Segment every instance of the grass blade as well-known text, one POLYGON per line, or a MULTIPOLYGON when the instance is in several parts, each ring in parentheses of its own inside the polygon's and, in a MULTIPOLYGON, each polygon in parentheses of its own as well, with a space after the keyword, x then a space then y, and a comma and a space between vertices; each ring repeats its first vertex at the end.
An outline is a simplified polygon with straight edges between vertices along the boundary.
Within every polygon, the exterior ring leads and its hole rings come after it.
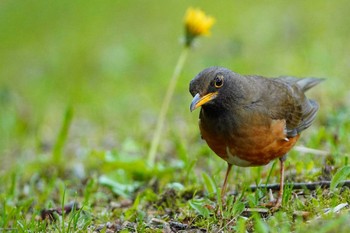
POLYGON ((215 194, 216 194, 217 190, 216 184, 215 182, 207 173, 203 172, 202 175, 202 176, 204 183, 206 189, 209 195, 209 196, 215 194))
POLYGON ((343 181, 350 175, 350 166, 344 166, 338 170, 334 176, 331 181, 330 188, 333 192, 337 186, 343 181))
POLYGON ((56 140, 53 151, 53 162, 54 160, 55 164, 59 164, 61 160, 61 158, 62 150, 66 141, 71 123, 73 118, 73 109, 70 105, 66 110, 61 128, 56 140))

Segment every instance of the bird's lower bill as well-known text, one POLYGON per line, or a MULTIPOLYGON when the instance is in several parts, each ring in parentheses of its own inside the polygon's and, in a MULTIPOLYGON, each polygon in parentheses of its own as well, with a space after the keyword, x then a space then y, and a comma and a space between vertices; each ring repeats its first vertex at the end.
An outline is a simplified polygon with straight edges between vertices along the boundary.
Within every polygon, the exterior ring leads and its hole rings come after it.
POLYGON ((199 93, 196 94, 193 99, 190 106, 190 110, 192 111, 215 98, 216 98, 217 94, 217 92, 212 92, 207 94, 202 97, 201 97, 199 93))

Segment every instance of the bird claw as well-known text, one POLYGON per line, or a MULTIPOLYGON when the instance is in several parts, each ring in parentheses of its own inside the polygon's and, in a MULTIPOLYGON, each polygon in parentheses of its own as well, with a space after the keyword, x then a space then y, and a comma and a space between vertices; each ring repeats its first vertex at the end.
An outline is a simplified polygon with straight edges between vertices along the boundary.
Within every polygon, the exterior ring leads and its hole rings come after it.
POLYGON ((282 202, 278 200, 270 202, 269 202, 265 204, 262 204, 263 207, 269 208, 270 212, 273 212, 271 213, 278 211, 282 206, 282 202))
POLYGON ((271 188, 269 191, 269 197, 270 201, 267 203, 262 205, 265 207, 269 208, 271 212, 275 212, 281 208, 282 206, 282 196, 279 195, 277 199, 277 201, 273 196, 271 188))

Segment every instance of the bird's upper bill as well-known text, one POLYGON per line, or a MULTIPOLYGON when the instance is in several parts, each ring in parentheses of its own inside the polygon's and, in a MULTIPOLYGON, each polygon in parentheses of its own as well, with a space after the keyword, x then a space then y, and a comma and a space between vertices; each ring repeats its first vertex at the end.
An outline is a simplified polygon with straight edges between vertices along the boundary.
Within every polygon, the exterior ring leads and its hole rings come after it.
POLYGON ((203 96, 202 96, 198 93, 195 95, 191 103, 190 108, 191 112, 201 106, 217 97, 218 92, 211 92, 207 94, 203 96))

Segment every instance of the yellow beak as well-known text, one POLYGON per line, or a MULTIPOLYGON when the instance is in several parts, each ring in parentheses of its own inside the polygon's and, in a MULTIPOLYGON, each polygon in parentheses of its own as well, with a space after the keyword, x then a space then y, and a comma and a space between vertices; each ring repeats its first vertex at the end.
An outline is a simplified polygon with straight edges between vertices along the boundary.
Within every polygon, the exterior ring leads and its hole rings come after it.
POLYGON ((191 112, 204 104, 208 102, 217 97, 218 92, 212 92, 207 94, 202 97, 201 97, 199 93, 196 94, 193 99, 190 106, 190 110, 191 112))

